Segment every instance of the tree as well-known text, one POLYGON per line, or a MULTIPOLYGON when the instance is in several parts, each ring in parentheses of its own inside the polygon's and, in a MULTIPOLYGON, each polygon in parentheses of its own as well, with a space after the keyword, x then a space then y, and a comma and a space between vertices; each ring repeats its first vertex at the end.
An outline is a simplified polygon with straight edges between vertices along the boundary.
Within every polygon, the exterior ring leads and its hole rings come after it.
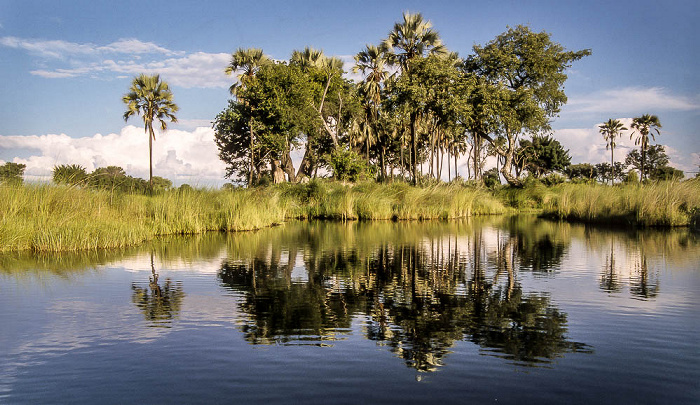
POLYGON ((598 170, 597 166, 592 165, 588 163, 577 164, 571 165, 567 168, 566 173, 571 180, 580 179, 592 180, 596 178, 598 174, 598 170))
MULTIPOLYGON (((614 167, 614 149, 616 145, 615 139, 620 135, 621 131, 627 130, 627 128, 618 120, 609 119, 608 121, 600 125, 599 126, 600 132, 603 136, 606 141, 606 149, 610 147, 611 153, 611 167, 614 167)), ((610 184, 614 184, 613 172, 611 170, 610 184)))
POLYGON ((86 184, 88 175, 85 168, 76 164, 72 164, 70 165, 58 165, 53 168, 52 175, 53 182, 57 184, 78 185, 86 184))
POLYGON ((524 26, 517 26, 498 36, 485 46, 474 45, 475 55, 468 57, 465 63, 465 72, 483 78, 488 84, 492 95, 497 98, 494 122, 498 124, 494 136, 484 134, 484 137, 504 160, 501 172, 510 185, 522 185, 512 173, 519 136, 524 132, 535 134, 549 129, 549 121, 559 113, 561 107, 568 100, 562 88, 567 77, 564 72, 572 63, 591 53, 588 49, 574 52, 565 50, 560 44, 551 41, 550 34, 544 32, 536 33, 524 26), (499 145, 498 137, 504 137, 503 146, 499 145))
POLYGON ((614 162, 614 166, 608 163, 600 163, 595 165, 595 169, 599 180, 604 183, 607 179, 612 179, 614 183, 615 179, 622 181, 625 177, 625 165, 621 162, 614 162))
POLYGON ((634 149, 628 154, 625 160, 626 165, 635 169, 641 173, 643 172, 648 174, 648 178, 652 180, 657 180, 662 179, 667 175, 672 175, 675 173, 664 168, 668 167, 669 160, 663 145, 654 145, 649 146, 644 156, 640 152, 640 150, 634 149))
POLYGON ((564 172, 570 164, 571 158, 568 150, 564 149, 560 143, 551 136, 533 136, 532 141, 526 140, 521 140, 518 150, 516 151, 517 161, 522 162, 522 167, 534 176, 538 178, 554 171, 564 172))
MULTIPOLYGON (((379 113, 381 105, 383 84, 388 75, 386 68, 387 62, 387 55, 383 48, 372 45, 366 45, 365 50, 359 52, 355 57, 355 65, 352 71, 356 73, 360 72, 366 76, 359 84, 358 89, 364 112, 364 138, 366 149, 366 159, 369 164, 369 151, 373 137, 377 141, 379 129, 379 113)), ((385 147, 382 151, 380 165, 383 173, 385 165, 384 158, 385 147)))
POLYGON ((127 110, 122 117, 127 121, 132 115, 141 115, 143 119, 145 131, 149 138, 149 188, 153 191, 152 148, 152 143, 155 139, 155 134, 153 128, 153 123, 154 119, 158 119, 162 132, 167 129, 167 119, 174 123, 178 121, 175 114, 179 109, 177 105, 173 102, 173 95, 167 83, 161 80, 159 75, 150 76, 142 74, 133 79, 129 92, 123 96, 122 100, 127 106, 127 110))
POLYGON ((8 162, 0 166, 0 183, 13 184, 21 184, 23 181, 24 171, 27 165, 10 162, 8 162))
POLYGON ((659 129, 661 128, 660 121, 656 115, 645 114, 639 117, 634 118, 630 128, 637 130, 629 135, 631 140, 635 133, 637 134, 635 145, 640 145, 641 155, 641 163, 639 167, 642 181, 645 179, 647 171, 645 170, 646 166, 645 163, 647 151, 649 148, 649 134, 655 142, 654 132, 658 135, 660 135, 659 129))
MULTIPOLYGON (((238 82, 234 83, 230 88, 230 93, 236 96, 245 103, 245 100, 241 97, 241 93, 240 89, 245 87, 249 82, 253 80, 257 71, 261 66, 271 63, 270 59, 265 55, 261 49, 255 48, 244 49, 239 47, 232 55, 231 61, 229 65, 225 70, 226 75, 230 75, 234 72, 239 71, 243 72, 238 77, 238 82)), ((249 165, 250 169, 248 175, 248 188, 253 184, 253 174, 255 166, 254 161, 255 156, 254 151, 254 134, 253 129, 254 125, 252 115, 248 117, 251 121, 248 123, 249 137, 249 157, 250 161, 249 165)))
MULTIPOLYGON (((390 61, 398 63, 402 71, 411 81, 411 62, 417 58, 422 58, 431 54, 445 54, 446 50, 439 37, 438 32, 432 29, 431 21, 425 21, 420 13, 412 14, 403 12, 403 22, 397 22, 382 45, 390 56, 390 61)), ((417 154, 416 123, 419 111, 411 110, 410 116, 412 171, 413 182, 416 183, 417 154)))

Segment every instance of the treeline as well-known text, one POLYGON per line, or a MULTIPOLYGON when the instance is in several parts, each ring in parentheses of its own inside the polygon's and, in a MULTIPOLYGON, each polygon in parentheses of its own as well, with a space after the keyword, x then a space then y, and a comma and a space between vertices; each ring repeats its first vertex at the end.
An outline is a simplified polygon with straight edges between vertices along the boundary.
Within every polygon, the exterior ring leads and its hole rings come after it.
POLYGON ((364 76, 357 84, 343 77, 342 61, 311 48, 293 52, 290 61, 272 61, 259 49, 238 49, 233 55, 227 73, 239 72, 238 82, 230 89, 234 97, 216 119, 214 125, 221 158, 227 163, 227 176, 246 179, 250 185, 266 179, 274 182, 297 181, 314 176, 319 169, 330 170, 336 178, 353 179, 364 177, 383 179, 400 176, 416 183, 422 178, 456 178, 458 158, 467 154, 469 177, 482 180, 486 156, 493 155, 499 159, 499 172, 511 185, 519 185, 517 152, 525 135, 545 135, 551 131, 550 123, 567 99, 563 87, 566 77, 565 71, 575 61, 590 54, 590 50, 568 51, 545 32, 533 32, 526 26, 511 28, 484 46, 474 45, 472 54, 463 59, 446 49, 438 34, 420 14, 406 13, 379 45, 369 45, 355 56, 353 71, 364 76), (297 170, 292 163, 290 150, 304 145, 304 156, 297 170))

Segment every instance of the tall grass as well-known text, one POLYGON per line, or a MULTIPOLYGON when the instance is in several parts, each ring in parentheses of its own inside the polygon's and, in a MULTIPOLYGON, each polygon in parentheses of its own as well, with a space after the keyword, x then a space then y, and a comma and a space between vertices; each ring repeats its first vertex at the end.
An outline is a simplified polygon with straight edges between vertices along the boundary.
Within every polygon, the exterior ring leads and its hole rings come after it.
POLYGON ((459 185, 437 185, 425 187, 414 187, 404 183, 381 184, 370 182, 353 185, 315 180, 305 185, 286 186, 281 189, 284 197, 289 200, 291 217, 300 218, 377 220, 395 219, 399 220, 428 219, 446 219, 459 218, 475 215, 504 213, 505 209, 502 203, 485 190, 477 188, 470 188, 459 185))
POLYGON ((200 233, 211 230, 229 231, 250 230, 282 222, 286 215, 285 205, 279 203, 277 195, 269 195, 264 191, 237 190, 233 191, 204 190, 172 191, 151 197, 127 194, 112 194, 106 191, 92 190, 60 186, 40 185, 12 186, 0 185, 0 251, 13 251, 30 250, 35 252, 89 250, 103 248, 117 248, 135 245, 160 235, 200 233))
POLYGON ((543 204, 544 215, 563 219, 588 222, 627 224, 637 226, 685 226, 690 224, 694 213, 700 210, 700 180, 695 179, 682 182, 661 182, 642 185, 620 185, 612 187, 593 184, 562 184, 552 188, 553 198, 543 204))

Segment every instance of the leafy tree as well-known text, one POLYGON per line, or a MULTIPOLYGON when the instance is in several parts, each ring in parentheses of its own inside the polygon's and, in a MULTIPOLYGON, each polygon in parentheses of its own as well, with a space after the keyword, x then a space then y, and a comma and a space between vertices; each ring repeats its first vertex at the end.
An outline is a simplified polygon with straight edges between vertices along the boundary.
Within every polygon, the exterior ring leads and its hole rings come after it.
POLYGON ((536 33, 524 26, 517 26, 498 36, 485 46, 474 45, 475 55, 468 57, 465 63, 465 70, 469 73, 483 78, 490 87, 490 91, 497 99, 494 123, 497 123, 496 137, 489 135, 482 135, 505 161, 500 171, 511 185, 522 185, 512 174, 519 137, 523 132, 536 133, 549 129, 549 120, 558 114, 562 105, 567 101, 563 86, 567 76, 564 72, 573 62, 592 53, 588 49, 574 52, 565 50, 560 44, 551 41, 550 34, 544 32, 536 33), (504 137, 504 142, 497 141, 497 137, 504 137))
POLYGON ((275 63, 261 66, 256 75, 256 79, 248 82, 246 87, 239 89, 239 98, 245 99, 245 104, 239 100, 230 100, 228 108, 218 114, 214 122, 215 138, 220 158, 227 164, 226 177, 240 176, 248 178, 250 169, 261 173, 263 165, 270 165, 275 181, 283 181, 285 171, 291 180, 295 179, 294 169, 289 154, 291 148, 299 143, 302 135, 316 132, 318 128, 317 113, 313 108, 313 103, 316 87, 299 66, 275 63), (254 125, 255 140, 252 152, 249 147, 251 143, 251 131, 248 125, 254 125), (251 167, 250 153, 254 153, 257 158, 254 163, 257 167, 251 167))
POLYGON ((640 150, 635 149, 629 152, 625 160, 626 166, 631 167, 641 173, 646 173, 650 175, 660 168, 667 166, 669 160, 663 145, 652 145, 654 146, 649 146, 644 154, 640 153, 640 150))
POLYGON ((15 184, 21 184, 23 180, 24 171, 27 165, 10 162, 6 162, 5 164, 0 166, 0 183, 15 184))
POLYGON ((500 176, 497 168, 493 168, 484 172, 483 177, 484 185, 489 188, 492 188, 496 186, 501 184, 500 181, 500 176))
POLYGON ((143 119, 145 131, 149 138, 149 186, 153 190, 152 151, 152 143, 155 139, 155 134, 153 130, 153 123, 154 119, 158 119, 162 132, 167 129, 167 119, 171 122, 178 122, 175 114, 179 108, 173 101, 173 95, 167 83, 161 80, 159 75, 150 76, 142 74, 133 79, 129 92, 123 96, 122 100, 127 106, 127 110, 122 117, 127 121, 132 115, 141 115, 143 119))
POLYGON ((625 178, 624 167, 623 162, 615 162, 613 166, 608 163, 600 163, 595 165, 596 172, 598 177, 601 182, 604 182, 609 179, 616 179, 621 181, 625 178))
POLYGON ((538 178, 554 171, 564 172, 569 165, 571 158, 568 151, 559 142, 550 136, 533 136, 532 141, 524 139, 520 141, 520 145, 516 153, 517 159, 528 172, 538 178))
POLYGON ((332 153, 330 159, 330 164, 333 173, 333 177, 339 180, 353 182, 370 177, 371 172, 370 169, 358 154, 351 150, 336 149, 332 153))
POLYGON ((656 169, 650 173, 650 179, 655 180, 679 180, 684 178, 684 171, 666 165, 656 169))
MULTIPOLYGON (((606 149, 610 147, 611 153, 611 167, 614 166, 614 149, 616 145, 615 139, 620 135, 621 131, 627 130, 627 128, 618 120, 609 119, 609 120, 601 125, 599 125, 600 131, 606 141, 606 149)), ((610 184, 613 184, 614 180, 613 172, 611 170, 610 184)))
POLYGON ((649 134, 655 140, 654 132, 658 135, 660 135, 659 129, 661 128, 660 121, 656 115, 645 114, 640 117, 634 118, 630 128, 636 130, 630 134, 630 140, 636 133, 635 145, 640 145, 641 157, 639 166, 642 182, 645 178, 647 173, 645 163, 647 151, 649 148, 649 134))
POLYGON ((53 182, 57 184, 78 185, 86 184, 88 175, 85 168, 77 164, 65 165, 58 165, 53 168, 52 175, 53 182))
POLYGON ((580 179, 591 180, 595 179, 598 175, 598 170, 597 166, 592 165, 588 163, 577 164, 571 165, 566 169, 566 173, 570 180, 580 179))
MULTIPOLYGON (((234 83, 230 88, 230 93, 236 96, 245 103, 245 99, 241 98, 242 93, 240 90, 253 80, 257 71, 261 66, 271 63, 271 60, 265 55, 261 49, 255 48, 251 48, 247 49, 239 48, 232 55, 231 61, 225 70, 226 75, 230 75, 234 72, 241 71, 241 73, 238 77, 238 82, 234 83)), ((249 136, 249 157, 248 186, 250 187, 253 183, 253 174, 256 167, 254 163, 255 156, 254 151, 254 134, 253 130, 254 126, 252 114, 250 115, 248 124, 249 136)))

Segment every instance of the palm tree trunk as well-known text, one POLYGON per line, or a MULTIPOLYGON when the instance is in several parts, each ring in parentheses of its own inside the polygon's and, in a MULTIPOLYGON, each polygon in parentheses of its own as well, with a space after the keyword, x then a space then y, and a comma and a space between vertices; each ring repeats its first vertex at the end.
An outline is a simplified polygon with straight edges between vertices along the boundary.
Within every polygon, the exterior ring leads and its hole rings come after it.
POLYGON ((153 194, 153 184, 152 180, 153 176, 152 163, 152 143, 154 136, 153 129, 151 125, 148 125, 149 135, 148 133, 149 139, 149 190, 151 197, 153 194))
POLYGON ((411 159, 412 172, 413 180, 412 178, 413 185, 417 185, 417 158, 416 160, 417 154, 417 145, 415 133, 416 120, 417 118, 415 112, 411 114, 411 155, 412 161, 411 159))
POLYGON ((250 142, 250 164, 249 171, 248 188, 251 188, 253 183, 253 176, 254 156, 253 127, 252 128, 253 122, 251 117, 249 120, 250 142))
POLYGON ((611 168, 610 181, 610 185, 613 185, 614 183, 614 147, 611 146, 611 168))

